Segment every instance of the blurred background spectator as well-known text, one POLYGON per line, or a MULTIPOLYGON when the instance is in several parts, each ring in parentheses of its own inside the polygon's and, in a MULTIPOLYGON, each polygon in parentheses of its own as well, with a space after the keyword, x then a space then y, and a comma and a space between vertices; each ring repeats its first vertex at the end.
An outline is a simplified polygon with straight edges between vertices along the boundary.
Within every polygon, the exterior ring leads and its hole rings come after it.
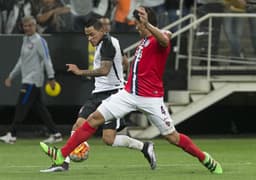
POLYGON ((33 15, 32 12, 32 5, 30 0, 5 0, 4 2, 3 0, 3 5, 2 10, 3 8, 5 12, 4 16, 4 25, 3 29, 4 33, 10 34, 11 33, 23 33, 22 25, 21 20, 24 16, 29 16, 33 15))
MULTIPOLYGON (((197 12, 198 18, 199 18, 208 14, 209 13, 223 13, 224 11, 224 0, 197 0, 198 5, 197 12)), ((200 52, 199 51, 200 56, 205 56, 207 55, 208 45, 208 35, 209 31, 208 27, 209 21, 204 21, 204 22, 200 24, 199 30, 197 33, 197 35, 200 52)), ((223 19, 224 18, 213 18, 212 21, 212 36, 211 53, 212 55, 217 56, 218 52, 220 36, 221 32, 221 27, 223 19)), ((204 64, 207 62, 203 62, 200 64, 204 64)))
POLYGON ((64 32, 68 32, 71 31, 71 27, 72 21, 71 17, 70 8, 65 5, 61 0, 41 0, 42 5, 39 12, 36 17, 39 24, 38 31, 42 33, 64 32))
POLYGON ((98 18, 105 16, 108 12, 109 14, 109 9, 111 4, 109 0, 70 0, 71 10, 73 17, 74 22, 73 23, 73 31, 83 33, 84 31, 84 27, 86 23, 92 16, 98 18))
MULTIPOLYGON (((183 3, 183 7, 184 8, 180 9, 180 0, 165 0, 165 4, 168 15, 168 20, 166 25, 173 23, 180 18, 180 13, 182 13, 181 17, 183 17, 191 13, 191 7, 193 6, 194 2, 194 0, 184 0, 183 3)), ((176 32, 178 28, 178 26, 176 26, 171 29, 172 32, 176 32)), ((186 21, 186 22, 181 25, 184 26, 190 22, 188 21, 186 21)))
POLYGON ((6 11, 4 5, 4 1, 2 0, 0 0, 0 34, 4 33, 3 32, 4 22, 4 14, 6 11))
POLYGON ((108 0, 94 0, 93 3, 93 8, 92 12, 102 17, 105 16, 106 16, 107 12, 109 9, 111 2, 108 0))
MULTIPOLYGON (((241 37, 243 32, 244 26, 244 20, 243 18, 235 17, 225 17, 224 20, 224 30, 231 48, 231 54, 230 54, 232 59, 242 58, 244 57, 241 46, 241 37)), ((225 0, 225 12, 228 13, 241 13, 245 12, 245 7, 246 3, 245 0, 225 0)))
MULTIPOLYGON (((251 32, 251 36, 252 44, 254 51, 255 56, 256 54, 256 18, 254 17, 252 18, 247 19, 249 20, 249 27, 251 32)), ((256 13, 256 0, 246 0, 247 3, 246 8, 246 12, 249 13, 256 13)))
POLYGON ((86 19, 86 15, 87 15, 92 11, 93 5, 93 1, 91 0, 85 0, 87 1, 81 0, 70 0, 71 10, 73 17, 73 31, 78 32, 83 32, 84 25, 87 20, 86 19))
MULTIPOLYGON (((20 19, 26 15, 33 15, 37 20, 39 25, 38 28, 39 33, 69 32, 78 32, 83 33, 85 24, 90 17, 93 16, 98 18, 107 17, 111 20, 112 26, 112 31, 117 32, 134 32, 135 30, 134 21, 132 13, 135 8, 141 5, 143 6, 150 7, 160 16, 158 16, 159 28, 173 22, 178 18, 177 14, 179 7, 179 0, 161 0, 157 1, 153 0, 0 0, 0 33, 23 33, 21 28, 19 26, 20 19)), ((190 12, 190 6, 194 1, 184 0, 183 16, 190 12)))
POLYGON ((165 25, 165 21, 167 16, 165 4, 165 0, 142 0, 141 3, 142 6, 149 7, 153 9, 157 15, 158 17, 157 16, 158 27, 160 27, 160 28, 164 26, 165 25))
POLYGON ((117 1, 113 1, 113 2, 115 6, 114 12, 113 25, 113 31, 120 32, 130 32, 135 31, 135 25, 132 13, 134 9, 140 5, 140 1, 134 0, 115 0, 117 1))
POLYGON ((40 11, 42 4, 41 5, 41 0, 30 0, 31 6, 32 15, 36 18, 36 16, 40 11))

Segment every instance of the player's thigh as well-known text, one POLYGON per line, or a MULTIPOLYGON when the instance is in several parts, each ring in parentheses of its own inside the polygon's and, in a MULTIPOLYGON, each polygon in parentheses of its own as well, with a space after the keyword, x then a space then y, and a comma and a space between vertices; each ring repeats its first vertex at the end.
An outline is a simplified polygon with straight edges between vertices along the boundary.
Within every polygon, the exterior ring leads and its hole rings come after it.
POLYGON ((153 102, 149 103, 145 103, 142 107, 142 110, 146 115, 149 121, 155 125, 159 130, 162 135, 166 135, 171 133, 175 131, 175 129, 173 121, 171 118, 167 108, 164 103, 161 99, 158 100, 154 99, 153 102))
POLYGON ((89 115, 95 111, 102 101, 102 99, 101 98, 97 98, 97 97, 93 95, 88 99, 87 99, 83 106, 80 109, 78 115, 79 118, 87 119, 89 115))
POLYGON ((130 112, 137 110, 134 108, 136 108, 132 99, 129 93, 128 93, 124 90, 121 91, 111 96, 110 97, 104 100, 103 100, 102 104, 98 107, 98 111, 102 114, 105 120, 106 121, 110 121, 115 118, 118 119, 123 117, 130 112))

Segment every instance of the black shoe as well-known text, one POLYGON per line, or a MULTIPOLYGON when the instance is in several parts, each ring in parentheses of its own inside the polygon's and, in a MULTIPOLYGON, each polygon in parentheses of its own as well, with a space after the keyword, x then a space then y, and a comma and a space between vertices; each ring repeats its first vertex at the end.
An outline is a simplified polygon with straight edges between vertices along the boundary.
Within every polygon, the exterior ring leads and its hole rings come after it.
POLYGON ((144 156, 148 161, 152 170, 154 170, 156 167, 157 166, 156 157, 154 150, 154 144, 151 142, 145 142, 143 147, 142 152, 144 155, 144 156))
POLYGON ((68 171, 69 169, 69 163, 65 162, 61 165, 58 165, 54 164, 50 167, 46 169, 40 170, 40 172, 45 173, 55 172, 59 172, 68 171))

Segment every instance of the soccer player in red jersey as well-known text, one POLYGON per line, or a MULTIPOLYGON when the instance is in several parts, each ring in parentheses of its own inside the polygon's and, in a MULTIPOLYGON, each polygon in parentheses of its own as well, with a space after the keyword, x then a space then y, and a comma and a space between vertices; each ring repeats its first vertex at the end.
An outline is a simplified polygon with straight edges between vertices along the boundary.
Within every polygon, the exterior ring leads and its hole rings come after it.
MULTIPOLYGON (((200 150, 192 141, 189 137, 177 131, 169 114, 168 110, 164 104, 163 95, 164 95, 163 82, 162 78, 166 61, 171 48, 170 39, 170 34, 162 31, 156 27, 157 23, 155 13, 149 8, 140 7, 133 12, 136 19, 136 28, 143 39, 141 41, 136 50, 133 62, 131 66, 127 84, 126 84, 125 89, 111 96, 102 102, 102 104, 88 117, 86 122, 73 134, 64 146, 60 149, 53 148, 43 143, 40 144, 45 153, 57 164, 61 164, 68 155, 82 142, 90 138, 95 132, 98 127, 106 121, 111 121, 114 119, 122 117, 132 111, 138 110, 144 113, 147 117, 160 131, 161 135, 165 137, 168 142, 175 145, 196 158, 211 172, 217 174, 222 174, 222 169, 220 164, 216 161, 207 153, 200 150)), ((151 156, 152 164, 153 162, 156 167, 155 156, 151 156)))

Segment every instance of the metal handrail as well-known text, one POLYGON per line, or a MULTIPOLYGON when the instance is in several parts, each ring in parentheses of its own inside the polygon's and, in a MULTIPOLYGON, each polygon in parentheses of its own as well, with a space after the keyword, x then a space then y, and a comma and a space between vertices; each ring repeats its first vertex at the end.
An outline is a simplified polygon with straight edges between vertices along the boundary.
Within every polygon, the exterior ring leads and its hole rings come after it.
POLYGON ((245 13, 210 13, 196 20, 188 25, 184 27, 180 30, 174 33, 173 32, 172 38, 173 38, 182 33, 187 31, 191 28, 195 28, 199 24, 208 19, 211 17, 240 17, 245 18, 252 17, 256 17, 256 13, 249 13, 251 14, 245 13))
MULTIPOLYGON (((200 24, 204 21, 209 20, 209 26, 208 31, 209 29, 208 35, 209 33, 208 40, 208 45, 207 66, 207 79, 210 80, 211 72, 210 73, 211 67, 211 60, 213 59, 211 56, 211 49, 212 33, 212 18, 217 17, 228 17, 249 18, 256 18, 256 13, 210 13, 206 15, 198 19, 197 20, 195 14, 190 14, 186 16, 163 28, 165 30, 171 29, 173 27, 177 26, 177 25, 182 23, 187 20, 190 19, 191 23, 183 27, 174 33, 172 35, 172 39, 178 36, 187 31, 190 31, 189 37, 188 58, 188 67, 187 65, 188 71, 188 84, 189 82, 191 77, 191 73, 192 67, 191 69, 192 63, 192 50, 193 42, 192 44, 193 38, 193 34, 191 30, 193 30, 200 24)), ((138 46, 139 42, 136 42, 124 50, 125 53, 129 52, 134 49, 138 46)), ((130 57, 131 61, 132 57, 130 57)))
MULTIPOLYGON (((206 20, 209 20, 208 35, 208 47, 206 75, 206 79, 209 81, 210 81, 211 71, 211 62, 214 58, 211 57, 211 48, 212 42, 211 44, 212 38, 212 18, 217 17, 229 17, 248 18, 256 18, 256 13, 214 13, 210 13, 200 18, 181 29, 172 35, 174 37, 182 33, 192 29, 197 26, 201 23, 206 20)), ((188 85, 190 82, 192 72, 191 74, 192 67, 191 69, 192 63, 192 48, 191 46, 188 50, 188 85)), ((255 64, 252 62, 245 62, 239 61, 240 64, 255 64)), ((226 60, 225 62, 230 62, 230 60, 226 60)))
MULTIPOLYGON (((195 15, 191 14, 188 15, 180 19, 169 25, 162 28, 164 30, 168 30, 178 25, 179 24, 181 24, 186 21, 190 19, 196 20, 196 19, 195 15)), ((124 49, 124 53, 128 53, 130 51, 135 49, 138 45, 140 41, 137 42, 124 49)), ((173 38, 177 36, 179 34, 177 34, 173 37, 173 34, 172 37, 173 38)))

